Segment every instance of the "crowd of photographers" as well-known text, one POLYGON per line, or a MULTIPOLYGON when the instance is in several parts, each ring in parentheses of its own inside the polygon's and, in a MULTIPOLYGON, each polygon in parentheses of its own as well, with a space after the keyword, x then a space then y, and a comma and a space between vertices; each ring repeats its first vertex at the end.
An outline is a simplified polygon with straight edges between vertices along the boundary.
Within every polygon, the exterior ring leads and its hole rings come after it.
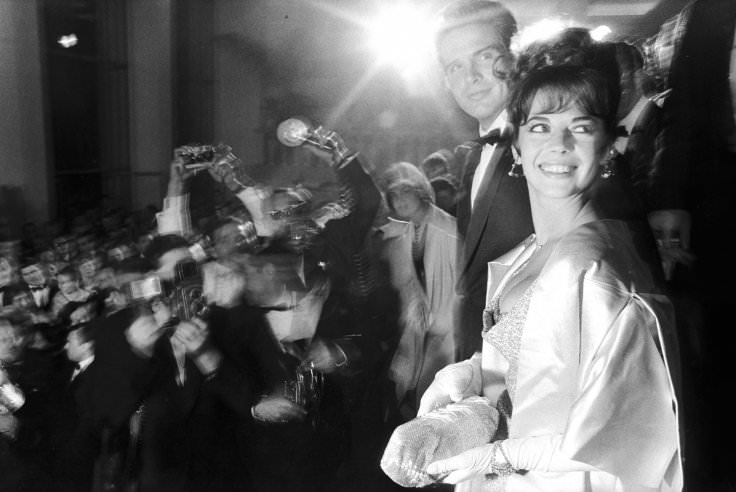
POLYGON ((341 190, 330 203, 315 204, 306 188, 274 189, 249 180, 228 148, 179 147, 174 156, 167 195, 160 211, 147 210, 138 222, 117 214, 107 214, 99 220, 76 219, 72 228, 46 240, 25 226, 22 240, 5 242, 0 255, 0 490, 286 490, 378 490, 393 487, 377 467, 383 445, 398 418, 385 372, 396 344, 397 300, 375 260, 370 233, 381 204, 381 195, 356 154, 348 150, 336 133, 320 128, 314 134, 323 145, 311 148, 333 168, 341 190), (187 182, 201 170, 226 188, 234 204, 209 217, 207 230, 193 229, 188 208, 187 182))

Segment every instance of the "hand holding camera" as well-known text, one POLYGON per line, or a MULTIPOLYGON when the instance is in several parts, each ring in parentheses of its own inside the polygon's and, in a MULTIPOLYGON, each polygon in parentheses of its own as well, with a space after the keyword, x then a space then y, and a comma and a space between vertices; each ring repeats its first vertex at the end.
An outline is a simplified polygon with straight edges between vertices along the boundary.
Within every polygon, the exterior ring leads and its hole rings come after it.
POLYGON ((206 343, 208 339, 208 331, 206 323, 203 320, 196 318, 190 320, 180 322, 174 331, 173 338, 179 342, 185 347, 187 354, 191 355, 196 357, 206 350, 206 343))
POLYGON ((125 336, 131 348, 134 352, 149 359, 153 354, 154 346, 159 337, 166 331, 166 326, 160 326, 152 314, 144 314, 136 319, 125 331, 125 336))

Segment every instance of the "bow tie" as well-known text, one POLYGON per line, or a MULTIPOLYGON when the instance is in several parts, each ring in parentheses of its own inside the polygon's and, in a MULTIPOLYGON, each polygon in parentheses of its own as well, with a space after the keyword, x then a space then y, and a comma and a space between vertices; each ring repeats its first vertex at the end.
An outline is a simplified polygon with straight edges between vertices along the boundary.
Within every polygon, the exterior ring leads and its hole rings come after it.
POLYGON ((45 286, 31 286, 29 287, 32 292, 35 292, 44 290, 47 287, 45 286))
POLYGON ((495 129, 490 132, 484 136, 480 137, 478 141, 483 144, 494 145, 499 143, 509 141, 509 134, 503 134, 499 129, 495 129))

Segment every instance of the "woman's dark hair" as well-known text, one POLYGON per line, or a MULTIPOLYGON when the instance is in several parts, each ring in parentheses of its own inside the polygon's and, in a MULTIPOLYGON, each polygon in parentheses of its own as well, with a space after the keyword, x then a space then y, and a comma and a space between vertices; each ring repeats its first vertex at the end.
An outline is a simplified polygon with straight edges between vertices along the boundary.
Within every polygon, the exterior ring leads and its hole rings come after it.
POLYGON ((576 66, 562 65, 545 67, 531 72, 516 85, 512 93, 508 107, 509 120, 516 135, 520 126, 526 123, 532 104, 537 96, 542 97, 543 112, 556 113, 575 106, 588 115, 600 118, 603 122, 606 133, 613 139, 617 123, 616 114, 619 98, 617 81, 613 81, 597 70, 576 66))

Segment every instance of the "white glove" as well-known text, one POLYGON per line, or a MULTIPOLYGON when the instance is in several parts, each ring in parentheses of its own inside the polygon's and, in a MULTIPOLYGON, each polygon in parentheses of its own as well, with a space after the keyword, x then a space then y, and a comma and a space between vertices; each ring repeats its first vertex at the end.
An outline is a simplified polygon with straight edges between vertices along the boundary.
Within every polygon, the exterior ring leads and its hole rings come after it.
POLYGON ((482 476, 492 473, 498 473, 494 465, 500 465, 505 466, 509 469, 509 473, 514 473, 499 447, 501 443, 496 444, 488 444, 474 448, 447 459, 434 462, 429 465, 426 470, 429 475, 440 478, 443 483, 454 484, 467 480, 476 476, 482 476))
POLYGON ((446 366, 436 374, 434 380, 422 396, 417 415, 420 416, 454 402, 458 402, 470 396, 479 396, 481 392, 480 363, 480 354, 476 354, 470 359, 446 366))

